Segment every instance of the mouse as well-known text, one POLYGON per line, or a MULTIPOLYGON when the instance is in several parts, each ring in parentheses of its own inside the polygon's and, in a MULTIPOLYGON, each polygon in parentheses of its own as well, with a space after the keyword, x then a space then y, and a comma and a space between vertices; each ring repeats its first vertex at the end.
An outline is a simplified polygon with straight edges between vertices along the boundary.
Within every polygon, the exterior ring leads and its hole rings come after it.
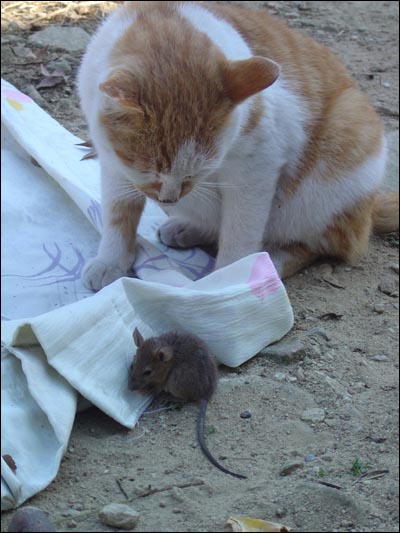
POLYGON ((137 328, 133 332, 133 339, 137 349, 129 370, 128 386, 130 390, 155 394, 166 393, 179 401, 199 403, 199 411, 197 423, 197 435, 201 450, 211 463, 224 473, 240 479, 246 479, 246 476, 230 471, 218 462, 209 450, 205 442, 204 433, 204 425, 207 407, 209 401, 216 390, 218 380, 216 363, 206 343, 196 336, 188 333, 168 332, 156 337, 151 337, 145 340, 137 328))

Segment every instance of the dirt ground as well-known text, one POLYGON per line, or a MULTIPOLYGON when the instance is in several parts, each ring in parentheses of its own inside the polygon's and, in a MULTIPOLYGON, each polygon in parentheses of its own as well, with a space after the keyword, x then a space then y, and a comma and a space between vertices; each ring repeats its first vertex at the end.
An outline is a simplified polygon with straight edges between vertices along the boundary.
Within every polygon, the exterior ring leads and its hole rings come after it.
MULTIPOLYGON (((95 408, 78 413, 67 451, 55 482, 28 502, 47 512, 59 531, 116 531, 100 522, 97 512, 109 502, 128 503, 141 514, 135 531, 231 531, 226 522, 231 515, 244 515, 282 523, 298 531, 398 531, 399 468, 398 449, 398 262, 398 234, 383 238, 373 237, 369 252, 357 267, 320 262, 285 283, 295 314, 295 326, 282 342, 302 338, 305 347, 288 360, 261 354, 236 370, 221 368, 219 389, 208 410, 207 438, 210 449, 232 470, 247 474, 248 480, 241 481, 223 474, 211 466, 201 454, 195 436, 196 407, 171 408, 155 403, 131 432, 95 408), (305 411, 311 408, 321 409, 310 419, 305 411), (250 418, 239 416, 249 410, 250 418), (148 487, 156 491, 145 495, 148 487)), ((399 4, 395 1, 327 1, 321 2, 278 1, 272 2, 232 2, 274 11, 294 26, 332 48, 343 60, 382 115, 388 132, 398 130, 398 40, 399 4)), ((75 95, 74 80, 81 53, 40 50, 27 44, 27 36, 49 24, 78 25, 92 33, 102 14, 97 2, 81 2, 81 8, 64 10, 60 15, 42 18, 32 11, 46 6, 54 10, 72 2, 2 2, 2 77, 32 94, 43 76, 39 65, 64 60, 64 74, 71 77, 56 86, 40 89, 41 105, 72 132, 86 138, 85 124, 75 95)), ((12 512, 2 513, 1 528, 6 532, 12 512)), ((103 2, 103 10, 111 6, 116 2, 103 2)))

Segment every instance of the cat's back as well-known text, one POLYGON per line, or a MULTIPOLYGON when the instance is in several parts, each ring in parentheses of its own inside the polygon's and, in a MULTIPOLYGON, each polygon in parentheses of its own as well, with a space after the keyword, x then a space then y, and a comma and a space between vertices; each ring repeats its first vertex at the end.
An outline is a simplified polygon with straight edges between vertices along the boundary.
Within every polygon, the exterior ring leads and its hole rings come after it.
POLYGON ((281 66, 284 79, 295 89, 306 98, 315 102, 317 96, 326 97, 356 85, 349 72, 343 64, 328 48, 302 33, 289 27, 285 22, 270 14, 264 9, 252 9, 210 2, 198 2, 206 9, 210 10, 213 14, 226 20, 242 35, 254 55, 267 57, 275 61, 281 66))

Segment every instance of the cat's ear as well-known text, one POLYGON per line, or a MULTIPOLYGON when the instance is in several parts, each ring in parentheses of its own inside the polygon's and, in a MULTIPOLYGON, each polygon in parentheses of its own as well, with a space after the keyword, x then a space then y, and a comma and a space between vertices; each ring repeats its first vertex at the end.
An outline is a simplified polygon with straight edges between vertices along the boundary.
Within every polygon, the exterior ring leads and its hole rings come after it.
POLYGON ((249 59, 244 60, 230 61, 225 69, 224 77, 226 92, 234 104, 238 104, 247 98, 271 86, 277 79, 280 73, 280 69, 279 65, 270 59, 259 56, 254 56, 249 59))
POLYGON ((133 333, 133 339, 137 347, 140 348, 144 342, 144 339, 140 332, 139 331, 136 327, 133 333))
POLYGON ((121 107, 142 113, 144 112, 140 105, 138 95, 138 88, 137 81, 132 73, 125 70, 119 69, 112 72, 106 80, 99 85, 99 89, 104 93, 113 99, 113 101, 121 107))

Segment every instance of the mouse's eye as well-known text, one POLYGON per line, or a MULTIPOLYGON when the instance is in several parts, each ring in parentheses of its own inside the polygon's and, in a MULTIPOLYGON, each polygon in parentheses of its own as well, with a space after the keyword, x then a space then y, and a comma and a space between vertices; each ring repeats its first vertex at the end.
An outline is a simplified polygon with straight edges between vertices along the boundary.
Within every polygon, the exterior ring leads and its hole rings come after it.
POLYGON ((150 369, 146 369, 143 373, 144 376, 149 376, 152 372, 152 370, 150 369))

